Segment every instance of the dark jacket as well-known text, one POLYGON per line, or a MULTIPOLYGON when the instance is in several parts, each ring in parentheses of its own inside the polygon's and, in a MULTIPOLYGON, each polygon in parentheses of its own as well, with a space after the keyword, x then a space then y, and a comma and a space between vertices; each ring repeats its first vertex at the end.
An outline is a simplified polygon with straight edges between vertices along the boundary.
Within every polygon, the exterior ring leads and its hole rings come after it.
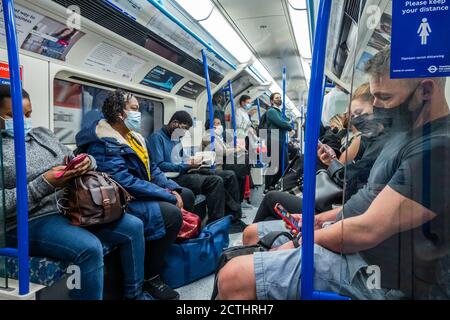
MULTIPOLYGON (((173 181, 166 178, 164 174, 160 171, 156 164, 151 162, 151 182, 149 181, 147 172, 144 164, 139 157, 131 148, 125 139, 104 120, 100 120, 95 122, 92 126, 81 131, 76 137, 77 146, 83 151, 93 156, 97 160, 98 171, 105 172, 109 174, 113 179, 119 183, 135 198, 129 205, 129 213, 139 217, 144 223, 144 233, 147 240, 155 240, 165 236, 165 231, 164 222, 160 212, 159 201, 169 202, 175 204, 177 198, 166 189, 180 191, 181 187, 173 181)), ((143 144, 147 145, 145 139, 139 134, 134 132, 135 137, 143 144)))
POLYGON ((173 141, 169 135, 166 128, 164 127, 150 136, 149 141, 148 148, 150 151, 151 160, 164 172, 171 172, 186 173, 190 169, 190 165, 183 163, 183 152, 182 145, 180 140, 173 141))
MULTIPOLYGON (((279 109, 271 106, 267 112, 267 126, 268 130, 267 137, 268 141, 267 142, 267 147, 271 156, 272 145, 272 141, 277 141, 279 144, 279 149, 280 153, 283 150, 282 147, 286 142, 286 134, 293 129, 291 123, 287 120, 283 119, 282 111, 279 109)), ((284 151, 287 153, 287 150, 284 151)))

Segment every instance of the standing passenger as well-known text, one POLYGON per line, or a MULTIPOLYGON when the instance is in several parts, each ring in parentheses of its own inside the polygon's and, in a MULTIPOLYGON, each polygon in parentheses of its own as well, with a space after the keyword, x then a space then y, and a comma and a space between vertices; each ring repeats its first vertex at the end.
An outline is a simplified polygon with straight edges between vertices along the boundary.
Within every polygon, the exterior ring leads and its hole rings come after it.
POLYGON ((287 168, 288 164, 288 151, 286 147, 283 153, 283 147, 286 142, 286 133, 293 129, 289 120, 283 118, 281 107, 282 107, 282 98, 280 93, 273 93, 270 98, 271 104, 272 104, 266 115, 268 127, 268 156, 273 157, 272 149, 273 149, 272 141, 278 143, 279 152, 278 155, 279 156, 278 161, 272 161, 271 166, 275 166, 278 170, 274 176, 266 175, 266 189, 269 189, 276 184, 283 174, 283 158, 284 160, 284 168, 287 168))

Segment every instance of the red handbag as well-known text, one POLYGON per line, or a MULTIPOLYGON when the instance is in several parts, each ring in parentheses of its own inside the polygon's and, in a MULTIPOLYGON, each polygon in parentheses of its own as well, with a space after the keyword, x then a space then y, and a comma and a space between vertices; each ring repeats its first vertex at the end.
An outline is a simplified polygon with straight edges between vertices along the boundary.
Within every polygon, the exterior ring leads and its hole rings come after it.
POLYGON ((200 233, 201 225, 201 220, 199 216, 184 209, 182 209, 183 223, 181 228, 177 237, 177 241, 182 241, 190 239, 197 237, 200 233))

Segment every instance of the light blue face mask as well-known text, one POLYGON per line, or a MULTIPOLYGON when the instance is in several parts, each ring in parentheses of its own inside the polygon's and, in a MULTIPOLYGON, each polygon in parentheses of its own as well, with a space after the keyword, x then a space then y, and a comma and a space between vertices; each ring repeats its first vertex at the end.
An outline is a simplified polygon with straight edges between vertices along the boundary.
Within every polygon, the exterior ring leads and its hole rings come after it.
POLYGON ((246 106, 245 104, 245 109, 248 111, 252 109, 253 107, 253 105, 251 104, 247 104, 246 106))
MULTIPOLYGON (((7 134, 9 136, 13 138, 14 136, 14 124, 13 119, 8 118, 8 119, 1 118, 3 119, 5 124, 5 128, 1 131, 7 134)), ((24 118, 24 127, 25 137, 32 129, 32 119, 30 118, 24 118)))
POLYGON ((127 117, 124 121, 125 124, 128 129, 132 131, 140 131, 141 129, 141 112, 135 111, 126 111, 127 117))

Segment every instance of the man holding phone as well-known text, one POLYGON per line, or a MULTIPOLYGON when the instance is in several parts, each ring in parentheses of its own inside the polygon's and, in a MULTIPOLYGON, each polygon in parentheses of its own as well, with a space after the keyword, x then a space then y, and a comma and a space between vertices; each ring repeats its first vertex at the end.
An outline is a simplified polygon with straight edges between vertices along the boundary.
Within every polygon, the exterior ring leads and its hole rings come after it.
MULTIPOLYGON (((445 267, 450 261, 448 254, 450 215, 450 124, 449 108, 445 96, 446 78, 390 79, 390 48, 375 55, 365 67, 370 77, 370 89, 375 98, 375 106, 389 119, 392 126, 403 126, 406 131, 397 131, 392 135, 372 168, 367 185, 351 198, 342 209, 336 209, 320 215, 317 220, 336 221, 328 228, 317 228, 314 233, 315 245, 314 249, 315 263, 314 281, 316 290, 336 292, 354 299, 399 299, 403 298, 426 299, 449 299, 448 283, 443 283, 448 273, 445 267), (381 271, 379 288, 368 287, 369 276, 366 272, 368 266, 377 266, 381 271)), ((220 299, 272 299, 287 300, 300 298, 301 252, 292 242, 288 242, 277 251, 238 257, 229 262, 220 272, 218 283, 220 299)))

